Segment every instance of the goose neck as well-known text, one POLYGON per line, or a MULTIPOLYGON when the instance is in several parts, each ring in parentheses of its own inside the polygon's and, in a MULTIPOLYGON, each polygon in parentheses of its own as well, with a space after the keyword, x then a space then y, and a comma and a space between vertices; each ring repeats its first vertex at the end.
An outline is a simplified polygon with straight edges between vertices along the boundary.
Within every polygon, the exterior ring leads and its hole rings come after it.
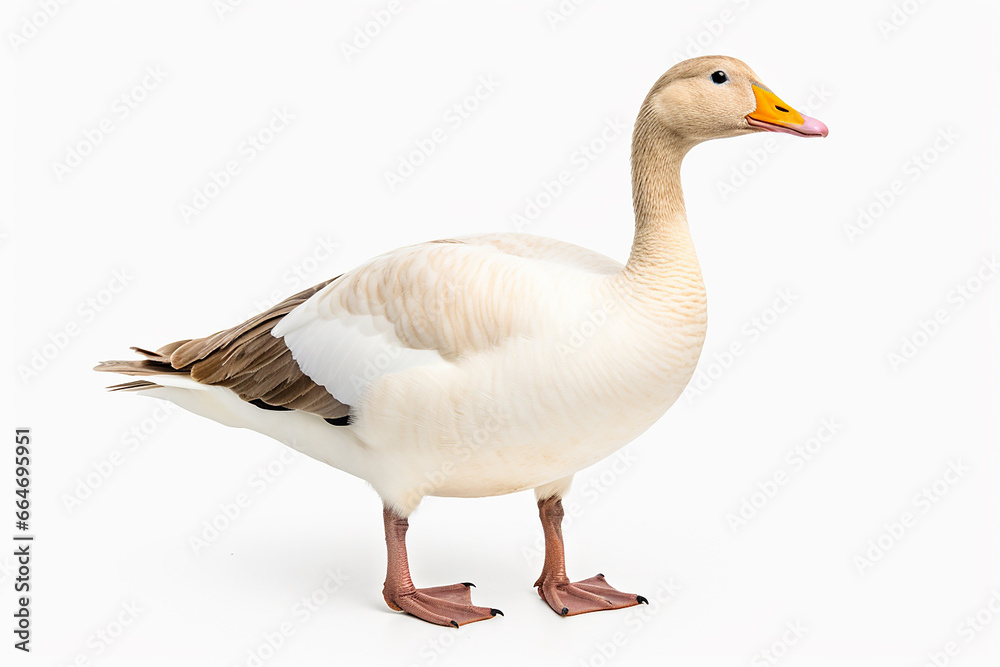
POLYGON ((688 226, 680 177, 681 162, 691 145, 653 120, 651 114, 646 108, 640 114, 634 131, 632 149, 632 182, 635 219, 635 234, 631 253, 624 272, 630 276, 647 282, 658 278, 662 279, 678 272, 700 274, 688 226))

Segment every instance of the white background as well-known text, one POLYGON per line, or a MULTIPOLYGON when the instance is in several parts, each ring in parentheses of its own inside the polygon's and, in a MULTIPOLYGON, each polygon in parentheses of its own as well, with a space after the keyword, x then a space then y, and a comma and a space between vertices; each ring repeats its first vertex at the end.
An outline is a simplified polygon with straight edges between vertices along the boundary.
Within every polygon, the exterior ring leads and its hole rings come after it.
MULTIPOLYGON (((257 664, 360 664, 413 665, 586 664, 765 665, 772 650, 782 665, 925 665, 994 665, 1000 655, 997 419, 997 277, 984 268, 996 252, 996 3, 896 1, 815 3, 781 0, 702 3, 584 2, 563 17, 553 2, 402 2, 392 20, 349 59, 343 49, 386 2, 244 2, 228 13, 202 2, 70 2, 46 19, 37 1, 7 2, 3 11, 0 284, 4 314, 4 434, 10 444, 16 425, 33 428, 33 653, 12 650, 12 547, 0 550, 4 665, 257 664), (579 243, 624 261, 631 243, 629 129, 602 145, 601 128, 617 121, 628 128, 654 79, 685 56, 714 52, 741 57, 783 100, 830 125, 828 140, 761 135, 701 145, 686 160, 683 174, 689 216, 709 292, 710 328, 699 372, 704 392, 686 395, 620 458, 581 472, 567 503, 577 515, 565 528, 571 577, 605 573, 614 585, 654 599, 652 606, 564 619, 553 614, 530 587, 540 570, 539 527, 531 493, 481 500, 428 499, 413 517, 409 545, 417 585, 475 581, 474 601, 503 609, 507 617, 453 631, 388 611, 381 598, 384 552, 379 500, 366 484, 250 432, 233 430, 135 396, 107 394, 93 363, 231 326, 274 300, 399 245, 455 235, 515 230, 513 220, 559 171, 570 168, 574 182, 522 230, 579 243), (394 191, 384 179, 436 126, 446 129, 444 142, 394 191), (188 223, 179 211, 232 159, 241 171, 188 223), (208 546, 195 554, 192 539, 241 495, 251 501, 208 546), (267 125, 276 108, 295 116, 251 161, 240 145, 267 125), (728 516, 782 471, 786 481, 735 531, 728 516), (798 468, 785 457, 815 435, 826 417, 841 426, 798 468), (481 76, 498 83, 460 124, 445 120, 450 107, 475 93, 481 76), (930 502, 914 498, 945 476, 952 462, 967 470, 930 502), (89 153, 61 179, 55 166, 76 150, 89 153), (860 234, 848 235, 861 207, 878 213, 860 234), (891 363, 907 338, 920 346, 903 364, 891 363), (106 117, 112 128, 95 147, 85 144, 106 117), (861 565, 872 540, 885 547, 876 563, 861 565), (166 73, 162 81, 141 89, 147 67, 166 73), (914 519, 895 538, 886 531, 908 512, 914 519), (783 290, 793 304, 775 317, 771 308, 783 290), (919 332, 939 310, 945 314, 931 337, 919 332), (594 141, 596 159, 580 161, 580 147, 594 141), (307 616, 297 604, 311 595, 320 601, 307 616), (121 95, 136 106, 123 118, 121 95)), ((13 493, 5 492, 0 508, 3 541, 13 533, 13 493)), ((4 447, 3 489, 13 488, 12 446, 4 447)))

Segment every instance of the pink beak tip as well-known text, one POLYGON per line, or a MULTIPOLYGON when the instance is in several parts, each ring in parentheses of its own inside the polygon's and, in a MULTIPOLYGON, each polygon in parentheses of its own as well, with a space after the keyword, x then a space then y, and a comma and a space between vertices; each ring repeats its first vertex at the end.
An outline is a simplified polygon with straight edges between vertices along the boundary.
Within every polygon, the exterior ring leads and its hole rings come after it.
POLYGON ((804 133, 821 136, 822 137, 827 137, 829 131, 827 126, 821 121, 803 114, 803 122, 800 127, 804 133))

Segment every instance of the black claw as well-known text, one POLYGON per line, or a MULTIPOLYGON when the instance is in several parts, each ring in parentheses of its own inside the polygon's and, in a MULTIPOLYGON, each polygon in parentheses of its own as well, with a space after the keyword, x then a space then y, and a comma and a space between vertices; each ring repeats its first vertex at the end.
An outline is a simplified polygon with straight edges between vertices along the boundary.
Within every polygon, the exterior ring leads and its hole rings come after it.
POLYGON ((451 622, 450 620, 450 625, 454 626, 455 628, 459 628, 459 624, 457 621, 453 620, 451 622))
POLYGON ((596 576, 598 577, 605 578, 605 575, 602 573, 598 573, 596 576))
POLYGON ((490 612, 492 617, 493 616, 500 615, 500 616, 504 616, 503 612, 499 609, 491 608, 490 612))
POLYGON ((568 615, 569 610, 568 609, 567 607, 563 607, 561 613, 562 616, 568 615))
POLYGON ((462 584, 468 588, 469 587, 475 587, 475 584, 474 584, 470 582, 462 582, 462 584))
POLYGON ((637 595, 637 602, 643 604, 649 604, 648 599, 641 595, 637 595))

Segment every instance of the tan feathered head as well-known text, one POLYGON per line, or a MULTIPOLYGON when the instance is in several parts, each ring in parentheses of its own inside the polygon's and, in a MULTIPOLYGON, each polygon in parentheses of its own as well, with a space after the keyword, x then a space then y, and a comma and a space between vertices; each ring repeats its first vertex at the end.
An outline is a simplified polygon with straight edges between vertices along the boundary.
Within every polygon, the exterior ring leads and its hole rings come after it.
POLYGON ((783 132, 808 137, 826 137, 829 129, 822 122, 801 114, 778 98, 744 62, 725 56, 705 56, 680 62, 662 75, 649 92, 640 113, 640 121, 655 123, 689 145, 711 139, 735 136, 761 131, 783 132))

